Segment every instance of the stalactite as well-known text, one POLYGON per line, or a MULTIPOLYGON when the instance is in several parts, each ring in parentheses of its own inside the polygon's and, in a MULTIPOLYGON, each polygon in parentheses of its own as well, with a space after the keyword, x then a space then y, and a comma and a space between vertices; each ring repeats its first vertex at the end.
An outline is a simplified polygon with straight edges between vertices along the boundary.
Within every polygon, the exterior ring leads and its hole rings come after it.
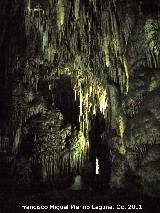
POLYGON ((119 149, 119 153, 123 155, 126 153, 126 148, 124 140, 125 125, 124 118, 121 116, 120 115, 119 122, 119 130, 121 141, 121 145, 119 149))
POLYGON ((79 0, 75 0, 74 3, 75 3, 74 6, 74 15, 77 20, 78 20, 79 16, 79 3, 80 5, 79 0))
POLYGON ((79 101, 79 106, 80 108, 79 113, 80 131, 82 131, 84 135, 88 135, 89 119, 89 115, 93 116, 96 112, 99 109, 102 114, 106 117, 106 113, 108 108, 108 97, 106 89, 103 85, 103 82, 100 82, 98 78, 92 77, 94 76, 90 73, 85 71, 81 71, 77 70, 76 72, 73 72, 73 78, 71 75, 72 81, 72 86, 74 90, 75 96, 75 102, 77 98, 79 101), (84 72, 84 77, 83 75, 84 72))
POLYGON ((57 21, 58 29, 61 30, 63 26, 65 17, 64 8, 64 2, 63 1, 65 0, 58 0, 57 7, 57 21))
POLYGON ((20 144, 21 140, 21 126, 17 129, 16 134, 14 139, 13 150, 12 151, 16 153, 18 152, 18 148, 20 144))
POLYGON ((83 166, 86 159, 87 159, 88 143, 82 132, 81 133, 80 131, 78 135, 72 137, 71 142, 70 140, 71 145, 68 149, 65 144, 66 143, 66 139, 71 133, 71 128, 67 126, 65 130, 64 128, 59 135, 59 133, 61 126, 57 125, 60 116, 58 116, 58 111, 55 117, 55 114, 54 117, 55 120, 53 124, 52 120, 49 120, 43 121, 43 129, 42 126, 39 130, 35 128, 36 134, 34 138, 34 143, 36 147, 36 155, 38 154, 39 155, 38 160, 36 156, 34 157, 35 161, 32 163, 37 164, 38 161, 42 162, 43 181, 53 180, 57 178, 60 174, 64 174, 69 175, 74 174, 78 167, 80 171, 81 170, 83 166), (48 124, 50 127, 52 121, 53 128, 48 129, 48 124), (80 164, 79 166, 79 162, 81 162, 80 164))

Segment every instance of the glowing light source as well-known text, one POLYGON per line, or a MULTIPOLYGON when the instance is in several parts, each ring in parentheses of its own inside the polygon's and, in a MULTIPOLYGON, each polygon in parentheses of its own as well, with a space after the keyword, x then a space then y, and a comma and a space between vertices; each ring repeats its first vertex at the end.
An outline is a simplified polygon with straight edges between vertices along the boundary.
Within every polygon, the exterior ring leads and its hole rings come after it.
POLYGON ((96 160, 96 174, 99 174, 99 163, 97 157, 96 160))

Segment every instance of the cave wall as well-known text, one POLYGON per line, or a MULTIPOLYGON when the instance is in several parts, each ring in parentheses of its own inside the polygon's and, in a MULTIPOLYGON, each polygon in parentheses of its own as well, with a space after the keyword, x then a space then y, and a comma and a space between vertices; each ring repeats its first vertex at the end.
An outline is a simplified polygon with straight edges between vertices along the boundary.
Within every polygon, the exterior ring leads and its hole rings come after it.
MULTIPOLYGON (((110 186, 120 188, 137 185, 143 191, 149 193, 159 192, 160 171, 159 158, 159 118, 159 89, 160 76, 159 47, 160 21, 159 9, 160 1, 103 0, 48 0, 44 1, 38 0, 15 0, 11 2, 7 1, 0 3, 1 13, 1 22, 0 49, 2 53, 0 57, 0 66, 1 72, 0 76, 1 120, 1 141, 0 145, 2 160, 8 163, 16 174, 14 179, 20 183, 37 180, 36 172, 40 171, 39 179, 45 181, 51 180, 57 176, 64 176, 64 174, 77 174, 89 167, 85 164, 91 163, 91 170, 94 169, 97 150, 100 146, 106 153, 106 159, 109 169, 105 172, 111 173, 110 186), (94 124, 97 115, 100 122, 100 128, 94 124), (93 133, 96 139, 92 140, 93 133), (93 146, 95 151, 91 150, 93 146)), ((108 169, 104 166, 102 170, 108 169)))

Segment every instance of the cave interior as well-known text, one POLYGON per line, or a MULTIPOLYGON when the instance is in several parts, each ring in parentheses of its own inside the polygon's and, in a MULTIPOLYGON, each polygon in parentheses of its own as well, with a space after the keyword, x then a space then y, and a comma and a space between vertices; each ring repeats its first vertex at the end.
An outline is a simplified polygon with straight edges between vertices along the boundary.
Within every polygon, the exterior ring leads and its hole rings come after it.
POLYGON ((95 190, 101 192, 112 193, 120 191, 139 193, 156 198, 160 197, 160 67, 160 0, 47 0, 6 0, 0 2, 0 108, 0 187, 2 191, 7 189, 32 188, 56 189, 95 190))

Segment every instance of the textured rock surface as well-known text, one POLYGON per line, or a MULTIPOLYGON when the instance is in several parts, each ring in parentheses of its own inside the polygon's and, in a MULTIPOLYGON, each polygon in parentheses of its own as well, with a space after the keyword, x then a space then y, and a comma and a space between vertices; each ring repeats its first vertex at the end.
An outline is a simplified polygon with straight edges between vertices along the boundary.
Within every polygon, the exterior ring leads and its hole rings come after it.
POLYGON ((160 109, 160 101, 159 97, 160 87, 160 15, 159 11, 160 1, 105 0, 74 0, 70 1, 64 0, 15 0, 11 3, 7 0, 0 3, 1 14, 0 23, 1 28, 0 41, 0 51, 4 54, 0 54, 0 99, 1 104, 0 119, 1 141, 0 145, 1 153, 7 157, 1 159, 9 164, 15 173, 15 180, 28 183, 36 181, 39 177, 39 181, 50 181, 57 176, 80 174, 82 170, 86 173, 87 164, 94 169, 97 156, 99 160, 101 174, 109 176, 111 171, 110 186, 120 188, 137 185, 144 192, 153 194, 160 191, 160 163, 159 158, 160 150, 160 109))

